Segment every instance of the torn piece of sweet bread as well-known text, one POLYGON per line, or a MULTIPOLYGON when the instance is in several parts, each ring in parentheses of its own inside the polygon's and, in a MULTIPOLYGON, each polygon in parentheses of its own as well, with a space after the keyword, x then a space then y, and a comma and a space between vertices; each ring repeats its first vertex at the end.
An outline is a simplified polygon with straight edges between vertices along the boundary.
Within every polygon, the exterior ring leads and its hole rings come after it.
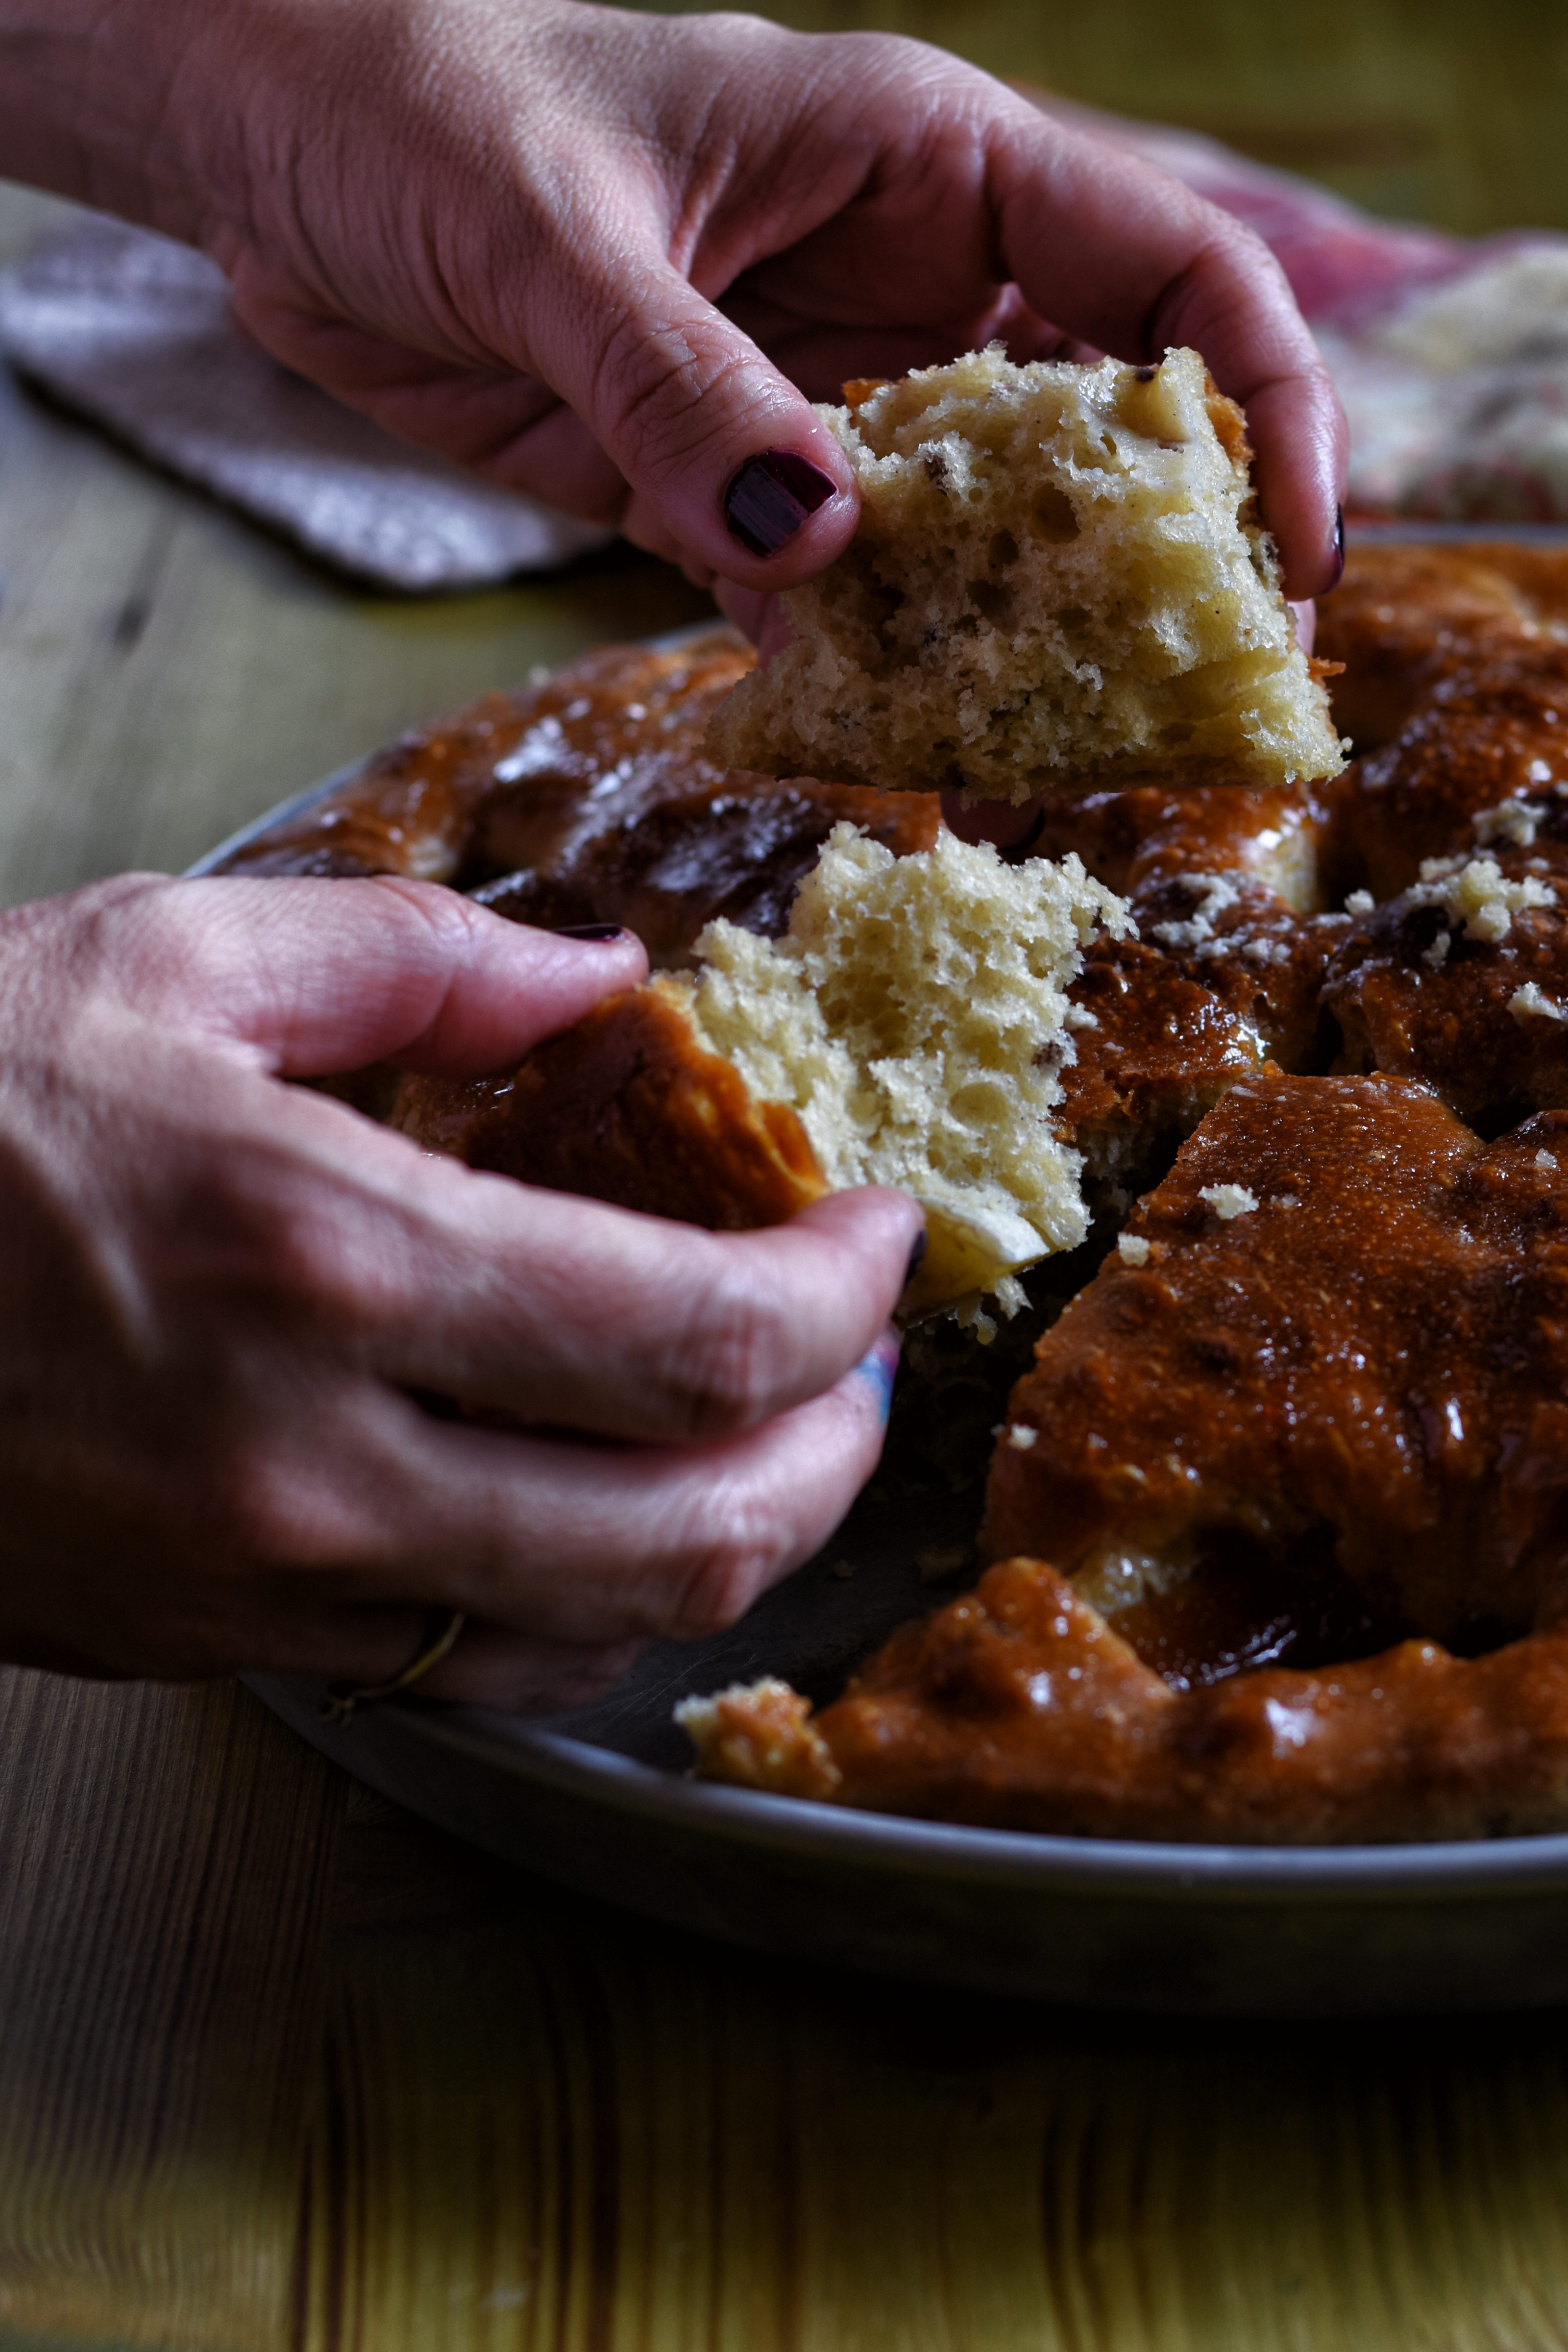
POLYGON ((858 479, 862 519, 852 544, 824 575, 783 597, 794 641, 763 670, 741 680, 710 723, 710 753, 737 767, 889 788, 963 787, 981 796, 1023 801, 1086 776, 1225 774, 1255 784, 1331 776, 1343 762, 1324 691, 1296 640, 1271 542, 1254 516, 1243 417, 1213 386, 1196 352, 1173 349, 1158 367, 1010 362, 994 348, 867 390, 855 406, 823 408, 858 479))
POLYGON ((926 1209, 929 1249, 903 1302, 906 1315, 934 1312, 986 1293, 1014 1304, 1007 1284, 1019 1269, 1083 1239, 1079 1155, 1054 1130, 1062 1066, 1074 1051, 1067 989, 1095 931, 1126 929, 1122 904, 1073 857, 1007 866, 994 848, 942 834, 931 850, 901 856, 842 824, 797 891, 785 934, 777 942, 720 919, 699 937, 695 974, 669 973, 608 1003, 513 1070, 482 1081, 405 1079, 393 1121, 429 1148, 452 1151, 473 1165, 649 1212, 735 1228, 776 1222, 824 1191, 878 1181, 909 1190, 926 1209))

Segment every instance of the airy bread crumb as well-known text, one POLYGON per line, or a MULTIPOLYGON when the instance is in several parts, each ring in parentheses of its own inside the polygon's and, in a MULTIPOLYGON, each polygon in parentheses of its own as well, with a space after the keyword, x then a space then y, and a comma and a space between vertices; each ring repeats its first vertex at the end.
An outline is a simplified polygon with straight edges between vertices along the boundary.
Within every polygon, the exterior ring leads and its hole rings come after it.
POLYGON ((1505 877, 1494 857, 1481 856, 1467 859, 1457 857, 1428 858, 1421 863, 1420 881, 1406 893, 1411 904, 1441 907, 1453 927, 1464 929, 1470 939, 1499 945, 1508 937, 1515 914, 1556 904, 1552 887, 1530 875, 1516 882, 1505 877))
POLYGON ((977 795, 1023 801, 1069 781, 1143 772, 1267 783, 1333 775, 1344 763, 1323 690, 1297 644, 1271 541, 1254 519, 1241 412, 1215 392, 1196 352, 1173 349, 1158 368, 1037 362, 1014 367, 995 347, 889 383, 848 387, 858 404, 821 409, 853 467, 863 503, 856 540, 825 575, 783 597, 794 641, 719 707, 707 737, 711 755, 737 767, 889 788, 962 786, 977 795))
POLYGON ((1077 856, 1008 866, 990 845, 969 845, 944 832, 931 851, 898 857, 848 824, 838 824, 795 896, 786 935, 776 942, 719 919, 698 939, 699 974, 662 976, 652 985, 680 1004, 702 1045, 729 1060, 758 1100, 794 1108, 832 1189, 880 1181, 910 1191, 927 1209, 930 1244, 917 1283, 945 1306, 964 1293, 996 1292, 1014 1304, 1005 1276, 1052 1251, 1076 1246, 1087 1230, 1079 1155, 1057 1139, 1049 1115, 1062 1097, 1058 1071, 1074 1055, 1065 990, 1080 967, 1083 944, 1101 926, 1120 937, 1130 928, 1124 903, 1087 874, 1077 856))
POLYGON ((778 1794, 822 1801, 831 1797, 841 1777, 824 1741, 810 1722, 811 1704, 777 1677, 768 1676, 749 1685, 735 1684, 710 1696, 691 1696, 676 1705, 673 1719, 686 1730, 698 1752, 698 1770, 702 1777, 778 1794))

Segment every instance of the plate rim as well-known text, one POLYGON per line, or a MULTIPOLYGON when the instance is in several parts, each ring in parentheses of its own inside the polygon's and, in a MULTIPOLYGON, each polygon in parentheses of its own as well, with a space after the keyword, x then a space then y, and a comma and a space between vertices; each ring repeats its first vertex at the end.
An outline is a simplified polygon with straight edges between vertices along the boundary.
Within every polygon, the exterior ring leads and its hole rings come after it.
MULTIPOLYGON (((378 1706, 378 1717, 403 1738, 437 1747, 517 1779, 679 1831, 719 1830, 724 1842, 832 1861, 871 1861, 900 1874, 1142 1898, 1156 1894, 1176 1900, 1225 1895, 1255 1902, 1338 1901, 1345 1906, 1449 1897, 1460 1889, 1513 1895, 1558 1891, 1568 1870, 1568 1832, 1382 1845, 1234 1845, 1098 1838, 983 1828, 798 1800, 697 1780, 541 1727, 547 1719, 510 1718, 496 1711, 401 1697, 378 1706)), ((271 1689, 317 1708, 327 1685, 297 1677, 253 1673, 240 1677, 264 1702, 271 1689)), ((338 1759, 352 1772, 352 1754, 346 1748, 338 1759)))

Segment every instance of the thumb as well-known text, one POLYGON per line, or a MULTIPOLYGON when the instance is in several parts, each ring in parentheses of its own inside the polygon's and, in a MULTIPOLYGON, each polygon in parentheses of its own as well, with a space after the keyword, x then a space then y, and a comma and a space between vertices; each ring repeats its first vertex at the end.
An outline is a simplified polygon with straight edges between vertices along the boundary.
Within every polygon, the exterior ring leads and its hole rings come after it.
POLYGON ((615 461, 634 493, 623 527, 633 540, 701 564, 742 586, 765 592, 798 584, 821 572, 849 541, 858 515, 858 499, 850 467, 834 436, 809 403, 750 340, 659 255, 627 244, 605 262, 596 285, 573 289, 566 347, 551 355, 550 378, 615 461))
POLYGON ((439 886, 390 877, 363 880, 226 879, 161 883, 120 904, 106 940, 121 990, 144 1012, 153 1005, 182 1026, 199 1025, 251 1052, 270 1072, 288 1076, 326 1076, 388 1059, 413 1069, 468 1075, 502 1066, 583 1016, 605 996, 640 983, 648 970, 642 943, 624 929, 598 940, 554 934, 511 922, 439 886))

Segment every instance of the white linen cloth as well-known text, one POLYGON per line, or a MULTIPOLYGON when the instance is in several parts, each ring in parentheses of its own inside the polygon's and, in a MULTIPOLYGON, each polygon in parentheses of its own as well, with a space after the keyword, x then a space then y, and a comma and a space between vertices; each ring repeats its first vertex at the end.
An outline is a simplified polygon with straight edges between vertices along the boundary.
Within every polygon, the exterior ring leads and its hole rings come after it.
POLYGON ((410 448, 276 362, 234 329, 222 272, 200 252, 150 232, 94 215, 50 239, 19 267, 0 276, 0 350, 16 368, 153 458, 361 578, 408 592, 468 588, 552 567, 605 543, 614 534, 517 494, 478 481, 442 458, 410 448))

